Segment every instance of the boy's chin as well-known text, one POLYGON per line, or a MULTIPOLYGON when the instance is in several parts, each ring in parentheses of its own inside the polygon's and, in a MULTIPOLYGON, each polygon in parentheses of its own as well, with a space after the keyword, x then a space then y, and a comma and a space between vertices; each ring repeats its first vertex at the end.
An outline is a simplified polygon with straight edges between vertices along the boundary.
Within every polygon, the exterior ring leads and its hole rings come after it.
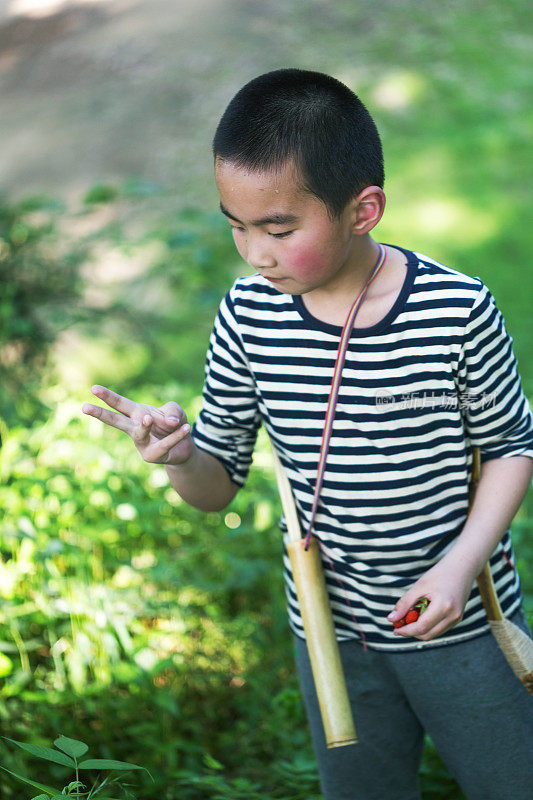
POLYGON ((291 295, 300 295, 306 293, 302 290, 291 287, 289 281, 284 281, 277 283, 268 281, 269 284, 280 292, 291 295))

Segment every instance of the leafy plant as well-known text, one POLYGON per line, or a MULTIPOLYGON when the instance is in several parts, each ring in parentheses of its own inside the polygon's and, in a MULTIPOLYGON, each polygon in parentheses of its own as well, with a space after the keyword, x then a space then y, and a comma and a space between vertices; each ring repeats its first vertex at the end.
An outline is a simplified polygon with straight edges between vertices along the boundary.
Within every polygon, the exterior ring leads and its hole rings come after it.
MULTIPOLYGON (((4 767, 0 767, 19 780, 41 791, 39 795, 33 797, 32 800, 64 800, 65 796, 79 798, 98 798, 98 800, 114 800, 108 795, 104 796, 98 793, 108 784, 117 783, 117 779, 109 780, 109 775, 98 785, 94 785, 89 791, 85 791, 86 785, 79 780, 79 771, 92 770, 126 771, 144 769, 152 777, 146 768, 131 763, 107 759, 88 759, 81 761, 78 760, 88 752, 88 745, 81 741, 60 735, 54 742, 56 750, 44 746, 24 743, 6 737, 2 737, 33 755, 51 762, 75 769, 75 780, 71 781, 61 789, 54 788, 15 773, 4 767)), ((133 799, 134 795, 119 783, 126 792, 125 796, 133 799)))
POLYGON ((78 267, 88 258, 88 250, 81 244, 65 244, 65 236, 58 230, 58 221, 64 209, 63 203, 44 196, 31 196, 12 205, 2 194, 0 198, 0 281, 2 288, 0 299, 0 380, 3 390, 0 402, 0 416, 4 416, 9 424, 15 417, 31 419, 40 408, 37 396, 40 375, 46 367, 49 348, 61 330, 71 324, 74 318, 73 311, 81 300, 83 286, 78 267))

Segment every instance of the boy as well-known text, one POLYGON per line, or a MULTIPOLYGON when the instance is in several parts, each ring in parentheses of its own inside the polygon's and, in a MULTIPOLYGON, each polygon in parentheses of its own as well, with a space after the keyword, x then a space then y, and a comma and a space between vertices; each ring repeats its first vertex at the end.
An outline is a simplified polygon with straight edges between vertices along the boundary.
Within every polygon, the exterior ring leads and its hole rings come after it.
POLYGON ((419 800, 418 772, 425 730, 470 800, 527 800, 533 781, 530 749, 533 738, 533 704, 491 635, 475 580, 488 558, 504 615, 531 635, 524 613, 509 527, 530 483, 533 466, 533 417, 521 387, 511 339, 492 295, 483 282, 398 245, 380 245, 370 237, 385 208, 382 148, 374 122, 360 100, 345 85, 322 73, 287 68, 257 77, 240 90, 226 109, 214 137, 215 174, 222 210, 231 224, 237 249, 256 274, 237 279, 220 304, 207 352, 203 408, 189 435, 183 410, 174 402, 154 410, 96 386, 93 391, 121 414, 85 405, 83 410, 129 433, 145 460, 165 464, 172 485, 185 501, 205 511, 225 509, 246 479, 259 426, 263 422, 288 475, 305 532, 310 518, 325 415, 340 336, 349 310, 374 270, 383 249, 386 259, 363 298, 349 340, 314 530, 327 556, 324 572, 359 739, 357 746, 326 749, 287 551, 283 558, 289 618, 301 685, 325 799, 419 800), (482 470, 474 506, 467 520, 468 490, 474 444, 481 448, 482 470), (392 625, 422 596, 431 602, 418 621, 396 629, 392 625))

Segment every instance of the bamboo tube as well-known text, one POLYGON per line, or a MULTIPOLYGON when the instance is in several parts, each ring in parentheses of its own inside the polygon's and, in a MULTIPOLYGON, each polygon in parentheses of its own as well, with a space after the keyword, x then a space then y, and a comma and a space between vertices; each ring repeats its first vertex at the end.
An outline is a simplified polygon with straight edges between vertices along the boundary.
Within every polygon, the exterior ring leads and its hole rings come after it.
POLYGON ((304 548, 300 525, 289 481, 271 442, 272 452, 279 492, 289 532, 287 547, 297 594, 326 741, 327 748, 340 747, 358 742, 345 680, 318 544, 316 540, 311 538, 307 552, 304 548))

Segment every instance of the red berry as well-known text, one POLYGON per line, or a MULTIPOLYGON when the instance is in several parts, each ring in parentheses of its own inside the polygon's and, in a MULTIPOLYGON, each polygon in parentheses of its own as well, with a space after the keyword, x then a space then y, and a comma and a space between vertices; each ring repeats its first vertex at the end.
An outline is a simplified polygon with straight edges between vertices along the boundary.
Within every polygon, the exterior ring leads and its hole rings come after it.
POLYGON ((405 617, 393 622, 393 624, 394 628, 398 628, 401 627, 406 624, 406 619, 405 617))
POLYGON ((417 610, 416 609, 412 609, 407 612, 405 619, 406 624, 409 624, 417 621, 419 616, 419 614, 417 610))

